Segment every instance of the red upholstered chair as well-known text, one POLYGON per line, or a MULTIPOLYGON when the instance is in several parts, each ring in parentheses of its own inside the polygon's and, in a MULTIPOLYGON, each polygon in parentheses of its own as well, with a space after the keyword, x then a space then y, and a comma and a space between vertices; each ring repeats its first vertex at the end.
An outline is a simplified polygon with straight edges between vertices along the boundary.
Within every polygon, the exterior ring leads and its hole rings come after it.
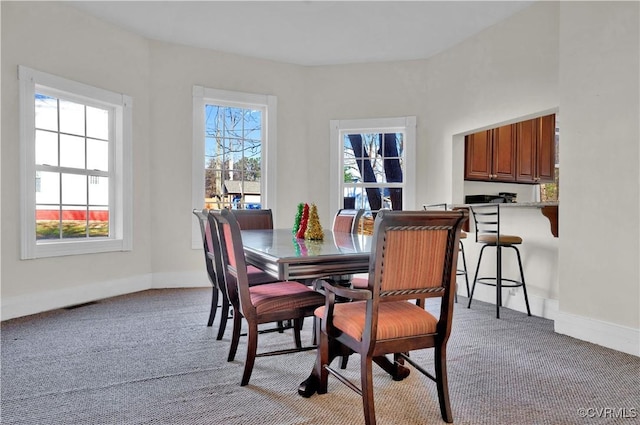
POLYGON ((247 269, 240 228, 234 214, 228 210, 222 210, 209 212, 209 221, 219 228, 223 262, 226 267, 227 287, 230 300, 235 309, 233 333, 228 361, 233 361, 237 350, 243 316, 248 326, 248 340, 247 353, 241 385, 248 385, 256 357, 302 351, 317 348, 313 346, 303 347, 300 338, 300 331, 303 319, 312 316, 315 309, 324 303, 324 295, 301 283, 292 281, 280 281, 259 285, 249 286, 247 269), (257 353, 258 335, 258 325, 265 323, 292 320, 295 348, 267 352, 257 353))
MULTIPOLYGON (((221 307, 221 314, 220 323, 216 339, 221 340, 224 334, 229 316, 230 301, 227 293, 227 287, 222 260, 219 237, 217 228, 211 226, 208 219, 209 209, 204 209, 200 210, 194 209, 193 214, 198 218, 202 236, 205 261, 208 276, 212 286, 212 299, 210 312, 207 326, 212 326, 217 312, 217 308, 221 307), (220 303, 220 295, 223 297, 220 303)), ((272 282, 277 280, 267 273, 250 265, 247 269, 248 280, 250 285, 255 285, 272 282)))
POLYGON ((468 217, 468 211, 382 211, 376 216, 368 285, 367 289, 351 289, 325 282, 326 304, 316 310, 315 315, 321 319, 319 354, 316 369, 320 375, 318 394, 327 393, 329 373, 362 395, 366 425, 376 424, 373 393, 372 362, 391 353, 395 361, 408 363, 436 382, 442 418, 447 422, 453 421, 448 391, 446 363, 446 348, 451 329, 458 250, 461 226, 468 217), (359 389, 328 364, 336 355, 335 346, 345 347, 361 355, 361 381, 359 389), (419 366, 409 356, 409 351, 434 347, 435 365, 435 376, 419 366), (438 313, 432 313, 417 305, 413 299, 440 298, 438 313), (337 296, 352 299, 350 303, 336 303, 337 296))

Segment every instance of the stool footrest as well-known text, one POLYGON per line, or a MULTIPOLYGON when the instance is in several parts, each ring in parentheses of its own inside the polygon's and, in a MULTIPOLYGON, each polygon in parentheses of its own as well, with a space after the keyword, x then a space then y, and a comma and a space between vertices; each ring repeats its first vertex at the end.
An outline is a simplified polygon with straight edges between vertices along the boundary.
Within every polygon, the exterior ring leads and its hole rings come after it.
MULTIPOLYGON (((501 281, 502 282, 500 286, 503 287, 510 288, 523 286, 524 284, 523 282, 512 279, 502 278, 501 281)), ((497 277, 481 277, 476 279, 476 282, 482 284, 492 286, 497 286, 497 277)))

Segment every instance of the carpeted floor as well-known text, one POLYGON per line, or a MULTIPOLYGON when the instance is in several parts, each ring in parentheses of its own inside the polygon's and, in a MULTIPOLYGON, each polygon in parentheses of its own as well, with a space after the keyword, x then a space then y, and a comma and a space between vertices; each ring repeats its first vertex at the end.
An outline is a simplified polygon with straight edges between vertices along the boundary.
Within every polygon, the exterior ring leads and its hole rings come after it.
MULTIPOLYGON (((218 318, 213 328, 206 328, 210 292, 209 288, 154 290, 113 298, 72 309, 64 309, 2 322, 1 423, 38 425, 61 424, 239 424, 364 424, 359 396, 330 376, 328 394, 305 399, 297 396, 297 385, 308 376, 315 358, 315 351, 257 359, 250 385, 239 387, 245 352, 243 339, 235 362, 226 363, 230 326, 223 341, 215 341, 218 318)), ((462 296, 455 308, 453 332, 448 347, 449 385, 455 424, 553 425, 590 424, 640 424, 640 358, 553 333, 553 322, 505 309, 500 320, 495 319, 493 306, 479 302, 468 310, 462 296)), ((440 416, 435 384, 415 371, 405 380, 398 383, 374 366, 376 414, 379 424, 444 424, 440 416)), ((258 349, 292 345, 292 336, 288 333, 261 335, 258 349)), ((359 359, 352 355, 347 371, 354 381, 359 381, 359 359)), ((431 349, 411 354, 429 367, 433 364, 431 349)), ((304 330, 306 341, 310 341, 311 325, 308 320, 304 330)))

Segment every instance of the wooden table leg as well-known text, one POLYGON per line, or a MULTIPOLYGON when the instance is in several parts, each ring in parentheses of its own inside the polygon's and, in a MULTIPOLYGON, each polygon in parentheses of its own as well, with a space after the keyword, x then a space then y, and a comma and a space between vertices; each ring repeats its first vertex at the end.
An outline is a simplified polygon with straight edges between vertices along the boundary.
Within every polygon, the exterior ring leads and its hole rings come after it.
MULTIPOLYGON (((408 377, 410 373, 410 369, 399 364, 391 361, 385 356, 373 357, 373 361, 385 371, 390 374, 393 380, 400 381, 408 377)), ((317 392, 319 385, 320 377, 320 371, 317 369, 319 361, 314 362, 314 367, 310 375, 298 386, 298 394, 306 398, 310 397, 317 392)), ((329 345, 329 364, 337 357, 353 354, 351 350, 334 340, 330 340, 329 345)))

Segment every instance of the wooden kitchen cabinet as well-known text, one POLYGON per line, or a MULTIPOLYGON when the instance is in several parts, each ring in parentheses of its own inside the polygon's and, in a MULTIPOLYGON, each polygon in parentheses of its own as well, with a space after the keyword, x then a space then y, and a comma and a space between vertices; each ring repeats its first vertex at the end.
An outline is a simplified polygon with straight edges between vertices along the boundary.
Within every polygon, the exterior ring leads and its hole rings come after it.
POLYGON ((501 127, 476 133, 466 136, 465 141, 465 179, 469 180, 510 182, 515 181, 516 175, 516 129, 515 125, 507 125, 501 127))
POLYGON ((554 181, 555 167, 555 115, 549 115, 471 134, 465 137, 465 180, 523 183, 535 184, 554 181))
POLYGON ((517 123, 517 137, 516 182, 523 183, 545 183, 554 181, 555 173, 555 115, 549 115, 517 123))

